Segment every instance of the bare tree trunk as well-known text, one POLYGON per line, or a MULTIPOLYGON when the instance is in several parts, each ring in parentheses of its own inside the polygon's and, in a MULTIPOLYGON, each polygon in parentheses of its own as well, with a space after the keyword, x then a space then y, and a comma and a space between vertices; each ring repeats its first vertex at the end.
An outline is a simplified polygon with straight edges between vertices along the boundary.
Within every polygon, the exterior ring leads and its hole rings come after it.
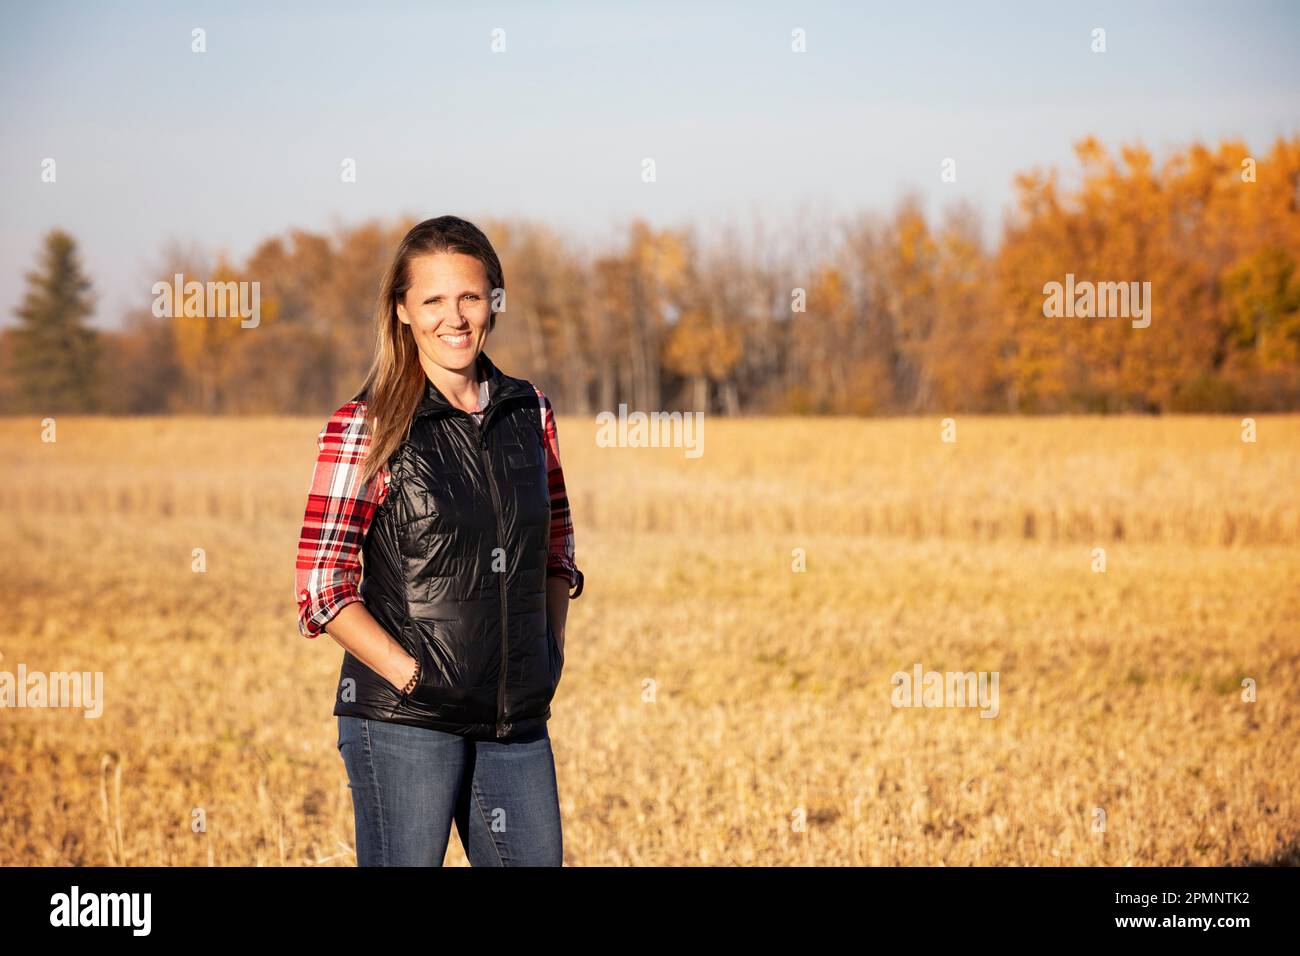
POLYGON ((702 374, 693 376, 692 381, 693 391, 692 410, 708 412, 708 378, 702 374))
POLYGON ((738 416, 740 412, 740 407, 737 383, 730 379, 721 384, 721 396, 724 413, 729 416, 738 416))

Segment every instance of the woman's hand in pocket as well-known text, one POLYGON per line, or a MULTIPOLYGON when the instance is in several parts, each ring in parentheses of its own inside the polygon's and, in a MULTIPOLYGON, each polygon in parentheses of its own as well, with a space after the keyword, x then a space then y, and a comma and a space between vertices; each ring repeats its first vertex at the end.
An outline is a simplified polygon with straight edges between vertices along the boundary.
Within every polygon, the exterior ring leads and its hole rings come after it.
POLYGON ((559 574, 553 574, 547 578, 547 592, 546 615, 548 628, 559 652, 563 655, 569 596, 569 586, 567 577, 559 574))
POLYGON ((417 663, 414 657, 404 651, 397 663, 397 668, 391 673, 382 675, 400 692, 405 688, 417 671, 417 663))
POLYGON ((334 640, 378 677, 388 683, 399 693, 416 671, 416 660, 370 613, 363 601, 353 601, 344 606, 324 628, 334 640))

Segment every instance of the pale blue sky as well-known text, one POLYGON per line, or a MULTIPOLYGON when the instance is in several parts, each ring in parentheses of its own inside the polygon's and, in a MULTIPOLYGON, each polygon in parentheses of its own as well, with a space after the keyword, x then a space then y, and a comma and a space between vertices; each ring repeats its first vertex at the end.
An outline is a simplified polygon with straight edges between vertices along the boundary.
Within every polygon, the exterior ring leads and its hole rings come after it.
POLYGON ((1300 4, 1294 3, 743 3, 264 3, 42 3, 5 3, 0 28, 0 323, 9 324, 43 234, 57 224, 75 234, 99 293, 95 325, 115 324, 124 308, 152 302, 148 269, 169 239, 191 241, 241 258, 269 235, 405 214, 522 217, 550 223, 581 247, 596 247, 635 215, 659 225, 745 223, 754 209, 771 225, 786 224, 803 205, 834 216, 891 209, 905 189, 918 189, 935 213, 950 199, 970 199, 996 228, 1017 170, 1072 163, 1072 142, 1090 132, 1110 146, 1139 139, 1159 154, 1194 139, 1242 138, 1260 154, 1280 135, 1300 133, 1300 4), (343 157, 357 159, 358 182, 339 182, 343 157), (1089 51, 1093 27, 1107 29, 1107 53, 1089 51), (640 182, 641 158, 656 159, 658 182, 640 182), (959 181, 941 183, 940 162, 955 157, 959 181), (193 27, 207 30, 207 53, 190 52, 193 27), (57 184, 40 182, 41 161, 57 160, 57 184), (790 52, 794 28, 806 30, 808 52, 790 52), (494 28, 505 30, 506 52, 489 49, 494 28))

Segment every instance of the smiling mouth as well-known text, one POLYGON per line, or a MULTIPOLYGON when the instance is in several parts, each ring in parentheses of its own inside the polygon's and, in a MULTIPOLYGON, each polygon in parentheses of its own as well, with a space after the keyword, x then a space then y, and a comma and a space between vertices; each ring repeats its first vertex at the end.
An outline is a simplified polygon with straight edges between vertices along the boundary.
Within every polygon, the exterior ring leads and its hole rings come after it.
POLYGON ((468 332, 458 334, 442 335, 439 336, 440 340, 450 347, 455 348, 462 348, 468 346, 470 337, 468 332))

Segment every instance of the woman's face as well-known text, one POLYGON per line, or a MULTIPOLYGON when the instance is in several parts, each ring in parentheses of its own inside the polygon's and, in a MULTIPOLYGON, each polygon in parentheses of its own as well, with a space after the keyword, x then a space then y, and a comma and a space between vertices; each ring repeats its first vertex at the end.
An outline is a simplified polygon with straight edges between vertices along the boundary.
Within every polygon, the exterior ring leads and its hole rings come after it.
POLYGON ((491 316, 491 294, 483 264, 476 257, 457 253, 437 253, 413 257, 410 263, 411 283, 403 301, 397 304, 398 319, 410 326, 419 351, 426 361, 450 371, 463 371, 475 362, 487 335, 491 316))

